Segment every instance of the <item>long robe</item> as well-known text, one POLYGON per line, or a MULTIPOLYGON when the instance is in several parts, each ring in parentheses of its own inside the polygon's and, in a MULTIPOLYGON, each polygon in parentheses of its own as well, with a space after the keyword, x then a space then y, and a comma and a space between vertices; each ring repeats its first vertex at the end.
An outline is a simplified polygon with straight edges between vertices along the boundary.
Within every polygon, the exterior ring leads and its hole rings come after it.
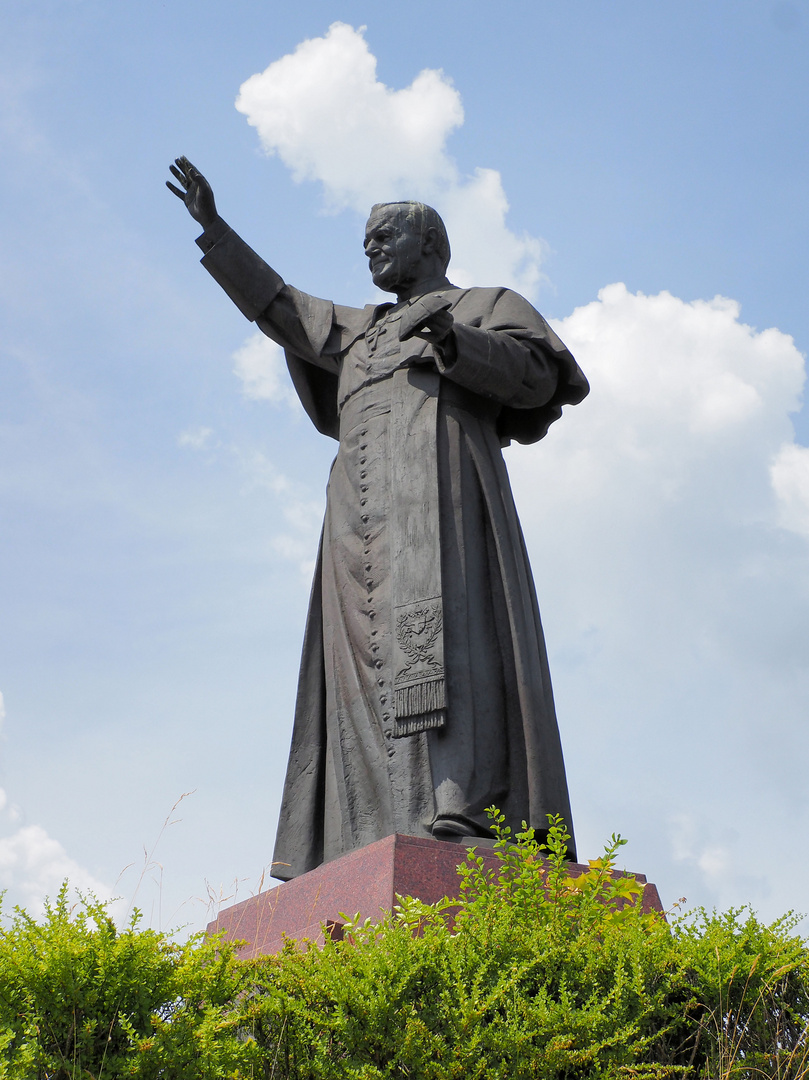
POLYGON ((402 305, 343 308, 292 289, 221 221, 199 239, 204 264, 249 319, 285 348, 290 372, 304 406, 318 429, 340 441, 328 483, 327 506, 305 633, 293 732, 272 871, 273 876, 286 880, 394 832, 427 837, 438 820, 483 836, 488 832, 487 806, 497 805, 513 829, 525 821, 542 833, 549 814, 561 814, 572 831, 567 785, 535 588, 501 450, 512 439, 530 443, 542 437, 566 404, 581 401, 589 387, 569 351, 529 303, 508 289, 441 289, 454 318, 454 358, 418 338, 401 343, 396 328, 402 305), (398 632, 395 610, 403 569, 438 580, 444 684, 440 725, 403 735, 393 705, 398 632))

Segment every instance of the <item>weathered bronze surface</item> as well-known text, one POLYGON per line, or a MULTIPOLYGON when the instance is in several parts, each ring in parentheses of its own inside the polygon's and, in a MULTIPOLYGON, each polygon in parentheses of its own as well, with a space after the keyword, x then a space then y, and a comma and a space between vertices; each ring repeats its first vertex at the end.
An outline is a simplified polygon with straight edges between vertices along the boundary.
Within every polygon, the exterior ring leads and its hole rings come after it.
POLYGON ((506 288, 456 288, 445 276, 451 250, 442 221, 431 207, 407 202, 373 206, 366 228, 365 249, 375 285, 396 295, 396 302, 355 309, 314 298, 286 284, 218 215, 210 185, 188 160, 180 157, 170 169, 181 187, 167 183, 201 226, 202 263, 250 321, 284 348, 294 387, 318 430, 340 441, 329 482, 326 512, 304 643, 292 742, 272 874, 285 880, 393 833, 449 839, 488 834, 485 808, 495 803, 517 829, 524 820, 542 832, 548 813, 561 813, 570 826, 569 799, 536 594, 501 450, 513 439, 527 444, 541 439, 566 404, 581 402, 589 386, 569 351, 530 303, 506 288))

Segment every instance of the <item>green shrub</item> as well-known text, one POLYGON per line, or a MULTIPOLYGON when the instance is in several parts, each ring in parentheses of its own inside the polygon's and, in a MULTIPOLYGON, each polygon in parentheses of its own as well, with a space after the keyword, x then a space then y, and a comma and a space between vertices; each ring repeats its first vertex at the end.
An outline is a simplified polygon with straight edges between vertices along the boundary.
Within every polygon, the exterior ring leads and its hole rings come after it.
POLYGON ((552 820, 547 845, 541 848, 527 831, 512 841, 500 815, 494 814, 499 867, 492 872, 473 854, 462 868, 462 901, 429 906, 405 897, 396 911, 380 925, 347 923, 347 939, 303 952, 290 945, 281 957, 257 962, 245 1018, 263 1053, 268 1076, 320 1080, 416 1077, 420 1080, 522 1080, 565 1080, 760 1077, 795 1080, 808 1076, 806 1028, 809 1011, 808 953, 787 919, 767 929, 742 912, 677 920, 671 928, 659 914, 645 914, 635 902, 641 889, 633 879, 610 876, 622 840, 617 836, 584 876, 571 877, 565 858, 568 836, 560 820, 552 820))
POLYGON ((260 1077, 275 1080, 394 1080, 663 1080, 809 1080, 809 952, 790 917, 765 927, 747 910, 666 920, 636 903, 642 888, 630 877, 612 877, 620 837, 579 877, 572 876, 565 858, 568 837, 562 822, 552 818, 546 845, 538 845, 528 829, 513 840, 500 815, 492 810, 498 863, 492 871, 472 852, 461 867, 461 898, 430 906, 408 897, 380 924, 347 919, 344 940, 306 947, 290 942, 279 956, 240 962, 231 945, 199 935, 182 946, 153 931, 137 929, 137 916, 123 931, 115 930, 104 905, 88 900, 71 913, 65 887, 40 924, 18 909, 10 928, 0 933, 0 1078, 11 1080, 99 1080, 103 1077, 178 1080, 260 1077))
POLYGON ((583 877, 571 878, 565 858, 568 836, 560 822, 552 822, 546 852, 525 832, 513 842, 497 816, 499 870, 487 871, 481 858, 472 855, 462 869, 462 902, 427 905, 403 898, 397 911, 379 926, 347 924, 347 940, 303 953, 290 946, 279 960, 257 964, 251 1016, 254 1034, 279 1076, 330 1078, 418 1077, 422 1080, 459 1080, 619 1076, 654 1077, 676 1074, 661 1070, 652 1053, 662 1037, 680 1018, 669 1006, 677 971, 675 949, 665 921, 632 903, 642 889, 632 878, 611 878, 615 853, 622 842, 618 837, 583 877), (541 855, 550 855, 550 869, 544 869, 541 855))
POLYGON ((232 1013, 245 967, 235 960, 233 947, 196 937, 181 947, 159 932, 138 929, 139 915, 136 911, 127 927, 118 931, 103 902, 85 898, 72 910, 65 883, 54 904, 46 903, 45 917, 40 923, 17 907, 9 927, 0 931, 0 1079, 12 1080, 68 1080, 130 1077, 202 1078, 230 1076, 226 1070, 248 1050, 221 1016, 232 1013))
POLYGON ((768 927, 761 924, 750 910, 742 908, 719 914, 699 910, 688 919, 676 922, 672 931, 686 983, 692 986, 688 1001, 689 1037, 705 1062, 706 1077, 732 1077, 768 1080, 804 1080, 809 1077, 809 949, 793 932, 799 919, 789 914, 768 927))
POLYGON ((84 901, 75 912, 69 908, 66 884, 53 905, 47 904, 44 922, 38 923, 21 909, 16 909, 11 927, 0 932, 0 1035, 5 1045, 0 1076, 15 1078, 47 1076, 57 1078, 100 1074, 119 1075, 131 1041, 127 1029, 149 1031, 153 1010, 169 998, 174 976, 174 948, 151 931, 135 931, 136 918, 122 933, 117 930, 104 905, 93 900, 84 901))

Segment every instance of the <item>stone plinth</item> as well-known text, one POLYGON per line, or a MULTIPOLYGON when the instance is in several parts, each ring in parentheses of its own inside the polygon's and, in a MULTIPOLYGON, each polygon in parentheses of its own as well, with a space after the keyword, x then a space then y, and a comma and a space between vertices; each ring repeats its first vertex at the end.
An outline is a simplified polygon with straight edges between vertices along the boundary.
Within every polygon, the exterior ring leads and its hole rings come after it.
MULTIPOLYGON (((325 924, 331 936, 340 936, 341 913, 375 919, 394 906, 397 894, 417 897, 427 903, 433 903, 445 897, 459 897, 460 881, 456 869, 468 852, 462 844, 395 834, 223 910, 207 929, 210 934, 224 930, 228 939, 247 941, 240 954, 244 958, 279 952, 286 937, 298 940, 308 939, 322 944, 325 924)), ((632 874, 644 887, 641 902, 644 910, 663 911, 656 886, 647 882, 643 874, 632 874)), ((492 868, 499 862, 484 840, 476 850, 492 868)), ((572 874, 585 873, 590 867, 580 864, 568 864, 572 874)))

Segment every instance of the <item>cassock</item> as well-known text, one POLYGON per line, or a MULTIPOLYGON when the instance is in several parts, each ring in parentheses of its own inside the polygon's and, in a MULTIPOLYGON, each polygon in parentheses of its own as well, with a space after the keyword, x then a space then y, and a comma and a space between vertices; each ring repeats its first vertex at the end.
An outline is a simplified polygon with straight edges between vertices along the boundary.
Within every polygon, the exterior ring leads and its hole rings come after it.
POLYGON ((502 454, 509 441, 539 441, 566 404, 576 404, 589 392, 585 377, 557 335, 527 301, 507 288, 441 288, 454 320, 454 356, 417 337, 400 342, 397 323, 412 302, 348 309, 291 288, 220 219, 198 239, 204 265, 249 319, 284 348, 293 384, 317 429, 340 443, 328 482, 326 511, 306 626, 291 747, 271 874, 285 880, 393 833, 431 837, 434 828, 483 836, 489 832, 486 808, 496 805, 514 830, 525 821, 542 834, 549 814, 561 814, 572 833, 566 777, 534 584, 502 454))

